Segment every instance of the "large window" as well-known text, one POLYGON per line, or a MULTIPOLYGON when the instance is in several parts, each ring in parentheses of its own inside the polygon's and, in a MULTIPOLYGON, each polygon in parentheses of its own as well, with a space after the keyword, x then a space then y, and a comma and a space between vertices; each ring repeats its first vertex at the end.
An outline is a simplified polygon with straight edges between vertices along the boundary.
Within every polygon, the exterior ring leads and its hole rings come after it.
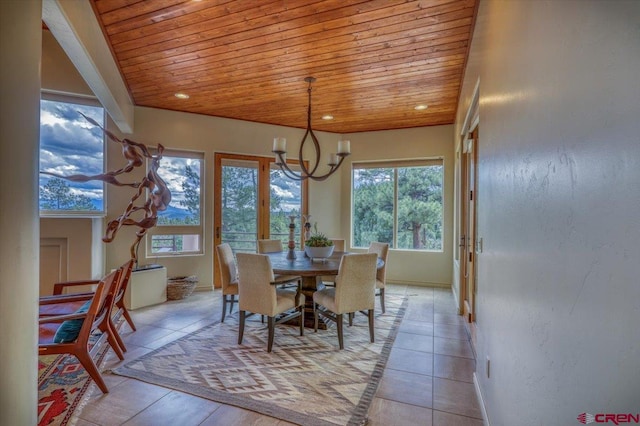
POLYGON ((46 94, 42 94, 40 114, 40 172, 39 183, 39 205, 42 216, 103 216, 105 212, 104 197, 104 185, 102 181, 90 180, 83 182, 75 182, 61 178, 65 176, 78 175, 92 176, 104 173, 104 136, 101 129, 87 121, 81 114, 91 118, 104 127, 104 109, 93 99, 62 97, 46 94))
POLYGON ((353 178, 352 182, 353 206, 352 216, 353 230, 353 243, 355 247, 367 247, 374 241, 389 243, 391 248, 410 250, 442 250, 443 208, 443 159, 421 160, 365 163, 353 163, 353 178))
POLYGON ((186 254, 197 254, 202 253, 203 223, 202 217, 203 207, 201 177, 204 170, 204 158, 203 153, 166 150, 163 154, 158 173, 166 183, 172 194, 172 200, 167 209, 158 213, 158 225, 150 231, 150 242, 147 246, 147 256, 155 256, 186 254))

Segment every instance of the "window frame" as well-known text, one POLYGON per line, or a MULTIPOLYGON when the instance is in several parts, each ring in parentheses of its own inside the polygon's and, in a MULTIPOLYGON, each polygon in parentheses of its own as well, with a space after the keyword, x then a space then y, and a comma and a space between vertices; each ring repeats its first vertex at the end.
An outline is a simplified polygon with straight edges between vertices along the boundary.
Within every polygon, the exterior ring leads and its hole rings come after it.
MULTIPOLYGON (((102 210, 52 210, 40 208, 40 190, 38 194, 39 217, 44 218, 103 218, 107 216, 108 209, 107 202, 107 185, 102 181, 102 210)), ((97 107, 102 108, 103 121, 103 127, 106 128, 107 116, 107 111, 97 98, 93 96, 77 94, 69 94, 46 90, 41 90, 40 103, 43 100, 55 102, 97 107)), ((107 138, 103 131, 102 138, 102 168, 101 173, 105 173, 107 169, 107 138)), ((39 159, 41 156, 41 138, 39 141, 39 159)), ((40 130, 42 127, 41 116, 40 118, 40 130)), ((40 162, 38 162, 38 170, 40 170, 40 162)), ((40 175, 38 179, 40 182, 40 175)), ((62 179, 66 182, 69 181, 62 179)))
POLYGON ((443 253, 445 248, 444 235, 444 225, 445 219, 444 215, 445 207, 445 162, 442 156, 430 157, 410 159, 363 161, 352 162, 351 167, 351 209, 350 213, 351 223, 350 237, 354 248, 361 249, 365 249, 369 246, 360 247, 355 245, 355 219, 354 215, 355 209, 355 171, 358 169, 392 169, 393 185, 393 220, 392 241, 389 245, 389 250, 399 251, 420 252, 443 253), (440 219, 442 231, 440 249, 428 249, 398 248, 398 198, 399 194, 398 169, 413 167, 427 167, 430 166, 438 166, 442 167, 441 179, 442 183, 441 187, 442 211, 440 219))
MULTIPOLYGON (((176 149, 166 148, 163 153, 163 158, 186 158, 200 161, 200 181, 199 186, 200 208, 199 207, 200 216, 198 224, 184 224, 180 225, 170 224, 162 224, 158 223, 153 228, 149 229, 146 236, 145 255, 148 258, 199 256, 203 255, 205 250, 204 232, 205 226, 205 180, 206 166, 205 153, 201 151, 193 151, 181 149, 176 149), (189 251, 153 252, 153 236, 166 236, 178 237, 192 235, 198 235, 198 249, 189 251)), ((152 160, 147 158, 146 167, 146 171, 148 172, 152 160)), ((149 149, 153 156, 158 152, 154 149, 149 149)), ((170 205, 177 202, 174 196, 170 205)))

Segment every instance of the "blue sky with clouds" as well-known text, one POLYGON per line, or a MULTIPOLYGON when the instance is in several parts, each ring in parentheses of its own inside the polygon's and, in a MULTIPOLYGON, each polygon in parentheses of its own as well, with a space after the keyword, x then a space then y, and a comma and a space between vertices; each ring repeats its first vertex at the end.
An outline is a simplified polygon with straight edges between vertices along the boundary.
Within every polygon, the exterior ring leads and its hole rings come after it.
MULTIPOLYGON (((104 139, 101 129, 91 124, 78 113, 81 112, 104 126, 104 110, 100 107, 53 101, 42 99, 41 104, 40 156, 40 170, 66 176, 76 174, 92 175, 104 173, 104 139)), ((91 181, 84 183, 65 181, 73 194, 82 194, 92 199, 99 210, 103 209, 103 195, 104 189, 102 181, 91 181)), ((47 183, 51 176, 41 174, 39 184, 41 188, 47 183)))

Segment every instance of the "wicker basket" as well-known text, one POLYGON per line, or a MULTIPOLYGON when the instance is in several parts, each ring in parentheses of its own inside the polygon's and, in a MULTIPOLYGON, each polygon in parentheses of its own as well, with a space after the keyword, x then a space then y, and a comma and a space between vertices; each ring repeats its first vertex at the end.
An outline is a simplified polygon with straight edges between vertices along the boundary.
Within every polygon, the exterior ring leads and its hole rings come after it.
POLYGON ((183 299, 191 295, 196 286, 198 282, 197 276, 183 276, 179 277, 174 277, 168 278, 167 283, 167 299, 172 300, 176 300, 183 299))

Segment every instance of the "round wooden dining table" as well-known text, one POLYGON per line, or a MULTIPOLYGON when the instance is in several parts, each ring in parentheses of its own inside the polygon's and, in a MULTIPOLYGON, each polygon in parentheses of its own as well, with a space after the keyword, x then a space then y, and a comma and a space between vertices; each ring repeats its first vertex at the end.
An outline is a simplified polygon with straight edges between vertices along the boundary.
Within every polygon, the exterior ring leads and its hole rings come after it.
MULTIPOLYGON (((305 327, 313 327, 313 292, 326 288, 321 277, 326 276, 337 275, 342 257, 350 252, 340 252, 334 251, 330 257, 325 259, 312 259, 306 256, 305 251, 295 251, 295 259, 287 259, 288 251, 268 253, 274 274, 293 275, 302 276, 301 292, 305 295, 305 327)), ((384 261, 378 257, 376 268, 379 269, 384 266, 384 261)), ((319 324, 319 328, 326 328, 325 324, 319 324)))

